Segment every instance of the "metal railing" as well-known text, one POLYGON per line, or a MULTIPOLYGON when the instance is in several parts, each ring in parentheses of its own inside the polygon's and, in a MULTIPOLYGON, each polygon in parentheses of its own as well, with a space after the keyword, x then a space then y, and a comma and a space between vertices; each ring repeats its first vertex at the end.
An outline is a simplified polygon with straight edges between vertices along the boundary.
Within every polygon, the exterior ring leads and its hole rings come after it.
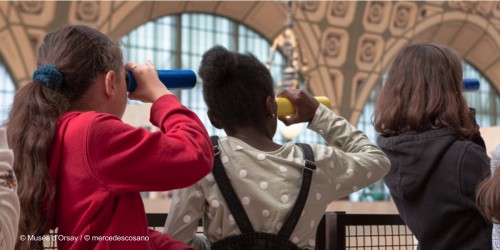
MULTIPOLYGON (((317 228, 316 243, 316 250, 323 250, 363 249, 416 249, 417 245, 417 241, 398 214, 393 214, 389 215, 383 214, 347 214, 343 212, 326 212, 317 228)), ((147 222, 149 227, 162 232, 167 217, 167 213, 147 213, 147 222)), ((51 240, 45 243, 45 249, 57 249, 56 242, 51 240)), ((51 231, 49 235, 57 235, 57 231, 51 231)), ((199 220, 199 226, 202 227, 202 220, 199 220)))
POLYGON ((343 212, 327 212, 318 226, 316 240, 316 249, 338 250, 345 249, 417 249, 417 241, 414 236, 399 215, 395 214, 388 215, 386 214, 347 214, 343 212))

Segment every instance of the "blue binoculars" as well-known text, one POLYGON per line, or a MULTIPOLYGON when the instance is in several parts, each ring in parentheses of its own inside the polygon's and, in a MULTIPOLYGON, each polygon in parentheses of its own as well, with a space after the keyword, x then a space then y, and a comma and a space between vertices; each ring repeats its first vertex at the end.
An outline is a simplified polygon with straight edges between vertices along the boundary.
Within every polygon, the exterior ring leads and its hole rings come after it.
POLYGON ((479 88, 480 87, 480 83, 478 79, 474 78, 463 78, 462 81, 462 91, 464 92, 468 92, 477 91, 479 88))
MULTIPOLYGON (((160 81, 169 89, 190 89, 195 87, 197 80, 196 74, 191 70, 157 70, 160 81)), ((127 81, 127 88, 128 92, 132 92, 136 89, 137 85, 135 78, 131 71, 127 71, 128 78, 127 81)))

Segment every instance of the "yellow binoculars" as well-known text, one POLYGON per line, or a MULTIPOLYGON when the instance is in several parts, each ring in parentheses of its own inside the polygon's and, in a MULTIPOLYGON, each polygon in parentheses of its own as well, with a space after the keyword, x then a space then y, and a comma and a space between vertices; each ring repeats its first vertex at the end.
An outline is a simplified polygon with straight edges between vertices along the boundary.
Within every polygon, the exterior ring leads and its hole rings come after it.
MULTIPOLYGON (((295 114, 295 109, 293 105, 288 99, 280 97, 278 97, 277 99, 276 97, 277 109, 277 115, 278 117, 283 116, 290 116, 294 114, 295 114)), ((328 107, 329 108, 331 108, 330 100, 327 97, 323 96, 319 96, 315 97, 315 99, 322 104, 328 107)))

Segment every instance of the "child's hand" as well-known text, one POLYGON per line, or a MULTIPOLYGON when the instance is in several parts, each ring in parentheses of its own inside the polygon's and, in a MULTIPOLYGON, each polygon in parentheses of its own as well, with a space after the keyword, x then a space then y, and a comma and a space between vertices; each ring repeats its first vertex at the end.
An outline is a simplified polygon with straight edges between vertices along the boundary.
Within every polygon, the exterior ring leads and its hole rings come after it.
POLYGON ((128 97, 133 100, 139 100, 145 102, 154 102, 160 97, 166 94, 172 94, 163 83, 159 80, 156 68, 149 59, 146 63, 140 64, 129 62, 125 65, 125 69, 132 72, 137 83, 137 87, 133 92, 129 93, 128 97))
POLYGON ((313 118, 318 107, 320 103, 308 92, 306 90, 286 89, 276 95, 279 97, 283 97, 288 99, 294 106, 296 113, 289 117, 278 117, 286 126, 297 123, 306 122, 310 122, 313 118))

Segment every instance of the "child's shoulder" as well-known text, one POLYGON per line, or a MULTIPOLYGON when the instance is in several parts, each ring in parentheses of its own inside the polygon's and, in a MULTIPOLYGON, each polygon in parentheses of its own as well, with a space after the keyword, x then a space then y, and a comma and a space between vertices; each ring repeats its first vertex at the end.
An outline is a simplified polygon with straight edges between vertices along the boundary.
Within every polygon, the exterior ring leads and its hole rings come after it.
POLYGON ((94 111, 90 111, 88 112, 69 112, 60 117, 59 122, 59 133, 65 134, 65 137, 75 137, 79 138, 85 135, 94 134, 102 135, 104 133, 106 134, 110 131, 115 131, 124 124, 117 116, 103 113, 99 113, 94 111))
POLYGON ((75 122, 79 124, 83 121, 85 121, 91 123, 98 123, 105 122, 109 120, 120 121, 120 118, 119 118, 115 115, 105 113, 101 113, 93 111, 82 112, 78 111, 73 111, 75 112, 69 112, 60 117, 60 122, 70 122, 75 123, 75 122))

